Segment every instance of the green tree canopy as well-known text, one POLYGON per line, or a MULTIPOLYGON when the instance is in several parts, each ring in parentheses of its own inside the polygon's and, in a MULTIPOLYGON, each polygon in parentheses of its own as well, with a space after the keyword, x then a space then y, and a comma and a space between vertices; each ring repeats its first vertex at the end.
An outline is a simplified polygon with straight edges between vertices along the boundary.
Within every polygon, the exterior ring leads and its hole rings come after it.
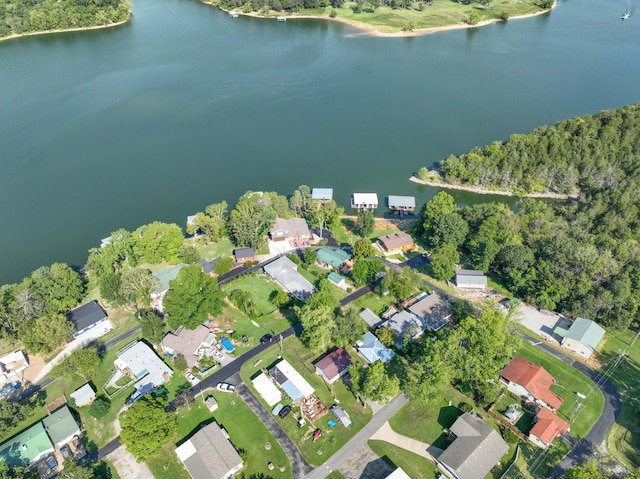
POLYGON ((382 289, 386 289, 390 291, 393 296, 400 300, 404 300, 407 299, 413 295, 423 283, 419 273, 411 268, 407 267, 403 267, 398 271, 392 269, 388 271, 382 281, 381 285, 382 289))
POLYGON ((356 343, 366 331, 366 327, 365 324, 359 316, 357 310, 353 307, 347 307, 339 312, 335 317, 335 327, 332 335, 335 343, 339 346, 346 347, 356 343))
POLYGON ((351 275, 357 287, 365 284, 373 282, 377 273, 385 270, 385 267, 380 259, 376 258, 358 258, 355 262, 351 272, 351 275))
POLYGON ((136 257, 141 259, 145 262, 155 264, 165 261, 175 264, 179 261, 179 250, 182 245, 184 240, 184 236, 181 229, 175 224, 169 224, 156 221, 150 224, 142 226, 135 230, 132 235, 133 253, 136 257))
POLYGON ((218 289, 218 285, 216 279, 204 273, 199 265, 187 265, 180 270, 175 280, 170 281, 170 288, 167 292, 163 301, 165 311, 168 315, 167 322, 172 329, 182 325, 189 329, 194 329, 208 319, 209 314, 214 315, 220 313, 223 303, 222 294, 218 289))
POLYGON ((19 326, 18 333, 18 337, 23 343, 27 352, 38 354, 47 354, 66 341, 71 337, 74 331, 74 325, 67 320, 66 316, 60 314, 44 315, 24 322, 19 326))
POLYGON ((142 336, 154 345, 159 345, 167 330, 167 326, 164 320, 151 309, 145 309, 143 310, 139 310, 137 314, 140 322, 142 336))
POLYGON ((264 244, 264 237, 274 223, 276 217, 288 218, 292 215, 286 198, 274 192, 254 192, 248 191, 241 197, 229 216, 228 227, 231 238, 236 246, 252 247, 257 248, 264 244))
POLYGON ((457 265, 460 261, 460 256, 456 250, 455 247, 449 244, 443 244, 432 251, 431 256, 431 267, 434 275, 437 279, 444 280, 450 280, 455 274, 457 265))
POLYGON ((93 343, 84 348, 78 349, 72 352, 53 368, 51 373, 54 377, 61 378, 68 378, 71 376, 76 375, 87 381, 91 379, 100 366, 101 362, 95 343, 93 343))
POLYGON ((399 385, 399 381, 397 377, 390 377, 383 363, 378 360, 371 364, 366 368, 361 368, 355 365, 350 366, 349 368, 354 392, 365 398, 381 402, 387 402, 394 397, 400 392, 399 385))
POLYGON ((166 401, 149 393, 136 402, 120 416, 120 423, 122 428, 120 436, 122 442, 126 447, 128 451, 141 461, 145 461, 150 457, 159 453, 165 444, 169 442, 177 432, 177 419, 175 414, 165 412, 166 401))
POLYGON ((150 270, 137 268, 124 271, 121 278, 120 294, 124 301, 129 304, 141 309, 148 308, 151 300, 150 295, 152 291, 157 285, 157 281, 153 276, 150 270))
POLYGON ((225 200, 221 202, 212 204, 206 207, 205 211, 196 213, 195 217, 190 225, 187 226, 187 234, 193 234, 200 230, 204 236, 206 241, 216 242, 226 234, 226 223, 228 218, 227 214, 228 206, 225 200))
POLYGON ((363 208, 358 211, 356 227, 356 233, 365 238, 372 234, 375 229, 375 218, 373 214, 369 209, 363 208))
POLYGON ((366 238, 363 238, 356 241, 352 248, 353 254, 354 259, 364 258, 368 258, 376 256, 376 250, 373 246, 370 240, 366 238))

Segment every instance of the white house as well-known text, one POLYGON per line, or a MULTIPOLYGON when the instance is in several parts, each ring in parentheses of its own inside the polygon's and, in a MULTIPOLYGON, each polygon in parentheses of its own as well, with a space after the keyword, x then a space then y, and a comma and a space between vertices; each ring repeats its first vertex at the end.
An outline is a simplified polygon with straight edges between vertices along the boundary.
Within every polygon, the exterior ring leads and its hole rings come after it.
POLYGON ((118 352, 114 365, 121 371, 134 377, 137 381, 134 386, 138 391, 145 392, 152 390, 168 382, 172 376, 173 372, 162 359, 160 359, 150 347, 143 342, 135 341, 118 352))

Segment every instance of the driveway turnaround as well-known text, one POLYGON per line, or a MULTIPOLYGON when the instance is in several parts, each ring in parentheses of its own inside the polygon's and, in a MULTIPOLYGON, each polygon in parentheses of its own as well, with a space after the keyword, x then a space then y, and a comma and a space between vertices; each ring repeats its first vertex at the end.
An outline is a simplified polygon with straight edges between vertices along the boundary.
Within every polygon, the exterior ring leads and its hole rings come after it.
POLYGON ((372 435, 370 439, 384 441, 435 462, 435 460, 443 451, 443 450, 422 442, 397 433, 392 429, 388 421, 386 421, 377 432, 372 435))
MULTIPOLYGON (((306 461, 294 444, 273 417, 247 387, 243 384, 239 384, 236 390, 237 393, 253 411, 256 415, 273 435, 287 455, 291 464, 293 478, 302 478, 313 468, 306 461)), ((240 379, 238 374, 238 384, 240 379)))

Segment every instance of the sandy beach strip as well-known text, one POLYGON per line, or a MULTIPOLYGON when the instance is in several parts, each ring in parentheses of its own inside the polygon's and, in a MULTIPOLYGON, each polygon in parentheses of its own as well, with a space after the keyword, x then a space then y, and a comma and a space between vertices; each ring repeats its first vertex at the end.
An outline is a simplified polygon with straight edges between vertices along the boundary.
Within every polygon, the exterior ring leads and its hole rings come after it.
POLYGON ((118 22, 105 25, 100 25, 88 27, 82 27, 67 29, 59 29, 35 32, 31 32, 22 34, 16 34, 5 37, 1 37, 0 42, 20 38, 32 36, 45 35, 59 33, 76 32, 92 30, 97 30, 109 28, 118 26, 127 23, 130 19, 132 14, 130 14, 128 19, 118 22))
POLYGON ((493 190, 470 186, 459 185, 427 180, 423 180, 415 176, 411 176, 408 181, 423 185, 446 189, 465 191, 480 194, 506 196, 515 197, 513 196, 521 197, 540 198, 566 200, 571 199, 577 199, 579 196, 579 192, 571 194, 547 193, 531 193, 520 195, 509 191, 499 190, 493 190))
MULTIPOLYGON (((486 20, 473 25, 462 23, 438 27, 433 27, 408 31, 402 31, 389 33, 380 31, 376 26, 366 23, 358 22, 354 20, 337 17, 332 18, 327 15, 300 15, 292 14, 284 15, 287 20, 304 19, 313 19, 326 20, 346 24, 356 29, 361 31, 361 35, 376 37, 387 37, 392 38, 420 36, 450 30, 464 29, 480 27, 503 21, 499 19, 486 20)), ((529 18, 548 13, 558 5, 556 0, 550 9, 544 10, 529 14, 510 17, 508 21, 529 18)), ((276 17, 265 16, 256 12, 251 12, 247 13, 237 10, 233 10, 236 14, 255 18, 272 19, 276 17)), ((218 8, 228 13, 231 12, 211 2, 204 0, 200 0, 201 2, 218 8)))

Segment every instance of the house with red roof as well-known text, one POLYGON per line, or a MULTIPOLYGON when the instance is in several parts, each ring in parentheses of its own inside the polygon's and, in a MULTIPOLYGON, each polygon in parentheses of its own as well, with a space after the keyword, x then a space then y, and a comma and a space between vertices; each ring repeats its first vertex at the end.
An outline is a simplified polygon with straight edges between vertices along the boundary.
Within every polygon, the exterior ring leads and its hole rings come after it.
POLYGON ((543 406, 553 411, 557 410, 564 400, 549 389, 555 382, 554 378, 541 366, 533 363, 520 356, 515 356, 511 362, 502 370, 500 377, 501 381, 507 388, 511 392, 527 400, 543 406))
POLYGON ((536 416, 534 420, 534 425, 529 434, 529 440, 541 448, 546 449, 553 441, 557 437, 567 432, 570 428, 569 424, 547 408, 541 408, 536 416))
POLYGON ((342 376, 348 372, 348 368, 352 363, 349 355, 343 348, 339 348, 326 356, 315 364, 316 372, 319 375, 324 378, 327 383, 332 384, 339 380, 342 376))

